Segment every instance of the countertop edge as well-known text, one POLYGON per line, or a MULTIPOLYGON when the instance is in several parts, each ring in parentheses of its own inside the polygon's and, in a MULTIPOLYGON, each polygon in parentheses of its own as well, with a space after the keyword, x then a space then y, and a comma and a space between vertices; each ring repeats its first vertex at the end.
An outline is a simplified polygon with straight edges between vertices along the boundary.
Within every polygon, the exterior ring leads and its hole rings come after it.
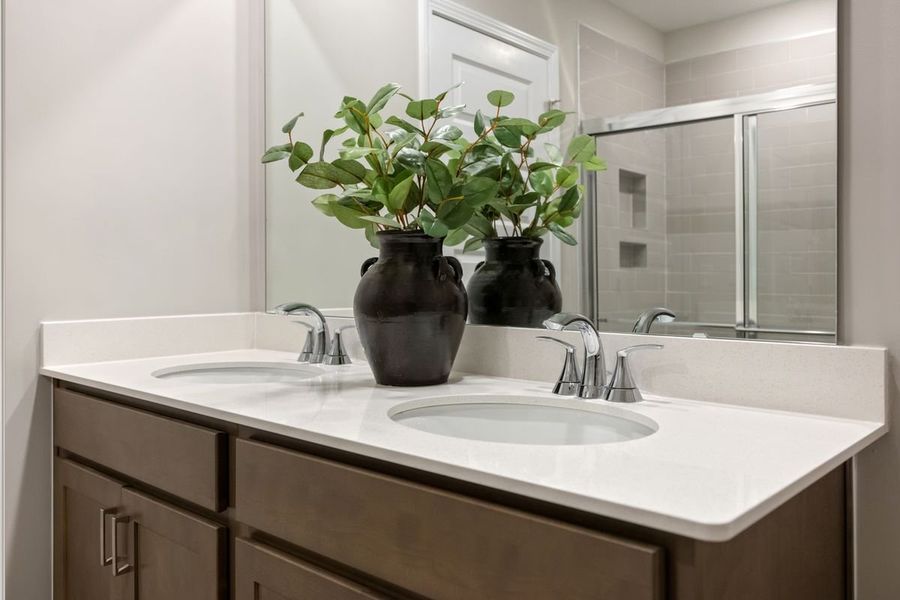
POLYGON ((757 505, 728 521, 702 522, 668 516, 539 485, 506 478, 502 476, 450 465, 429 459, 284 425, 224 411, 70 374, 51 367, 41 367, 38 373, 47 377, 107 392, 131 397, 159 405, 320 445, 504 491, 601 516, 706 542, 724 542, 734 538, 826 474, 856 454, 888 431, 888 425, 871 422, 873 430, 849 447, 829 458, 807 474, 757 505))

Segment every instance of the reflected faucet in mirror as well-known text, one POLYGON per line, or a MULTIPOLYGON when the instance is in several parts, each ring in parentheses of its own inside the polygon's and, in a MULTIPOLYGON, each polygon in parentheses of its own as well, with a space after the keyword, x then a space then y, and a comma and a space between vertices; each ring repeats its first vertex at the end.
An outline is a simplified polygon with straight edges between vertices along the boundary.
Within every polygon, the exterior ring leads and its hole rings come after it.
POLYGON ((655 307, 644 311, 639 316, 632 330, 633 333, 649 334, 651 326, 656 322, 665 323, 670 323, 674 321, 676 317, 674 312, 664 307, 655 307))
POLYGON ((283 315, 299 315, 311 317, 314 321, 313 329, 309 335, 313 336, 311 352, 307 349, 308 343, 298 357, 298 362, 308 362, 312 364, 322 363, 328 353, 328 326, 325 318, 319 309, 307 303, 291 302, 276 306, 268 314, 283 315))

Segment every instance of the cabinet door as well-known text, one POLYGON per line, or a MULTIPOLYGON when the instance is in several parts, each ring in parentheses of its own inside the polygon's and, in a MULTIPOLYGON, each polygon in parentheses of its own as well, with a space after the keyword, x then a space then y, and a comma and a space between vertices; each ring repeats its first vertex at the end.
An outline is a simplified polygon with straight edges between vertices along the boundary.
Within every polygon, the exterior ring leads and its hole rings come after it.
POLYGON ((126 487, 122 493, 123 512, 128 518, 117 533, 120 577, 128 582, 129 600, 222 600, 225 595, 226 574, 223 569, 226 538, 225 527, 126 487))
POLYGON ((341 577, 294 557, 257 543, 237 538, 235 542, 235 600, 363 600, 381 599, 382 596, 341 577))
POLYGON ((54 462, 54 591, 56 600, 117 600, 121 599, 119 583, 114 579, 111 567, 112 539, 111 524, 113 515, 122 515, 121 501, 122 487, 120 483, 88 468, 67 460, 56 458, 54 462))

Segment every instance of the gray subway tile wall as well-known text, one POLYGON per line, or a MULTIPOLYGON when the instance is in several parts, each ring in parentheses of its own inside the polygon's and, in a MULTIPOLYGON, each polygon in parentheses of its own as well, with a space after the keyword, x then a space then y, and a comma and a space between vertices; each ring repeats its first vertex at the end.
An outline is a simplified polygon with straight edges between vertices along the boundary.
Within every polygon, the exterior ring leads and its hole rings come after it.
MULTIPOLYGON (((733 324, 735 319, 735 219, 733 127, 730 118, 662 130, 623 134, 599 139, 598 150, 610 167, 599 176, 597 209, 599 306, 610 330, 628 330, 636 315, 646 307, 663 304, 678 312, 681 321, 733 324), (636 176, 645 176, 645 222, 636 224, 631 195, 622 192, 620 182, 636 176), (633 261, 621 261, 621 250, 637 243, 646 247, 646 266, 635 267, 633 261)), ((758 300, 759 322, 762 326, 834 331, 836 324, 836 117, 833 105, 759 116, 759 167, 758 300)), ((580 30, 581 118, 615 115, 661 107, 768 91, 800 84, 833 81, 836 76, 836 42, 834 32, 724 52, 666 64, 586 27, 580 30)), ((699 328, 721 336, 721 330, 699 328)))

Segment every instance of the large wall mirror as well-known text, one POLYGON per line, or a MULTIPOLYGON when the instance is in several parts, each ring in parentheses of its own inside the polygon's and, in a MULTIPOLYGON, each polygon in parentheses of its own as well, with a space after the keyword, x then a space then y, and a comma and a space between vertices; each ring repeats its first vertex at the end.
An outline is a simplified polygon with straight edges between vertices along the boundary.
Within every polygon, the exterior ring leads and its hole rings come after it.
MULTIPOLYGON (((538 0, 526 4, 518 0, 266 0, 266 141, 269 146, 283 142, 282 123, 302 110, 298 131, 313 137, 335 124, 334 114, 344 95, 366 97, 388 81, 398 82, 411 96, 426 97, 464 81, 453 93, 453 103, 468 106, 453 122, 467 132, 489 89, 513 89, 518 97, 508 112, 533 119, 553 106, 573 113, 559 134, 561 144, 576 133, 591 135, 608 169, 583 176, 587 199, 579 222, 569 228, 580 244, 570 247, 550 237, 541 254, 555 265, 565 309, 590 315, 601 330, 694 336, 834 343, 836 327, 837 243, 836 0, 538 0)), ((327 312, 347 314, 363 260, 377 253, 362 234, 322 215, 310 204, 317 194, 298 185, 287 167, 266 169, 268 306, 294 300, 311 302, 327 312)), ((456 248, 446 250, 458 257, 468 278, 483 256, 456 248)))

